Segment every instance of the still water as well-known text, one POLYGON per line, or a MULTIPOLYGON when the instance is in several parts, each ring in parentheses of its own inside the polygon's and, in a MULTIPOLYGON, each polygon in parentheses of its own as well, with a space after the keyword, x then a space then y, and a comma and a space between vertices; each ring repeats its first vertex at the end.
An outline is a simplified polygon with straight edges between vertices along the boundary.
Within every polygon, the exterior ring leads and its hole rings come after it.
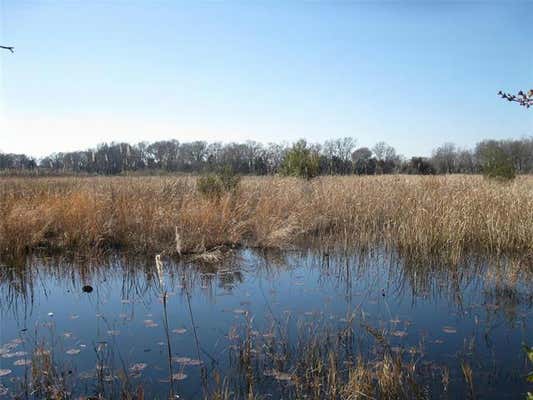
POLYGON ((233 398, 245 398, 250 389, 264 398, 296 398, 295 380, 306 351, 315 347, 319 354, 334 351, 341 378, 360 356, 367 361, 378 360, 384 349, 415 365, 420 386, 428 398, 524 398, 529 388, 524 377, 532 367, 528 364, 521 345, 533 342, 533 300, 531 275, 522 275, 511 266, 473 262, 455 268, 439 264, 411 265, 382 250, 362 256, 334 255, 316 251, 294 252, 256 252, 246 249, 220 264, 175 263, 163 258, 160 273, 154 261, 131 261, 117 256, 102 262, 72 263, 43 258, 29 260, 26 267, 3 265, 0 275, 0 396, 30 398, 51 396, 38 388, 43 383, 74 398, 99 394, 106 398, 116 398, 124 388, 135 394, 141 386, 146 398, 165 398, 196 399, 208 397, 216 387, 226 388, 233 398))

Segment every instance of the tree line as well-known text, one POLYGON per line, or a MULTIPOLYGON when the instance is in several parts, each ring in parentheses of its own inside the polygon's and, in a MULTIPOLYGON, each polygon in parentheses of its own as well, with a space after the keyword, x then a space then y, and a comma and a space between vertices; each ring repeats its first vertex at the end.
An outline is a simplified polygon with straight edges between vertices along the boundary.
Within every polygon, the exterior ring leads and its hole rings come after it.
POLYGON ((210 143, 199 141, 181 143, 176 140, 159 141, 151 143, 142 142, 134 145, 126 143, 104 143, 91 150, 55 153, 41 159, 37 159, 21 154, 9 154, 0 152, 0 171, 34 171, 40 173, 77 173, 111 175, 133 172, 165 171, 176 173, 197 173, 215 171, 228 167, 237 174, 266 175, 279 173, 310 177, 318 175, 356 174, 365 175, 402 173, 417 174, 479 173, 483 171, 484 166, 496 157, 505 162, 518 174, 533 173, 533 137, 511 140, 482 140, 472 149, 462 149, 452 143, 446 143, 434 149, 431 157, 413 157, 409 159, 402 156, 391 146, 384 142, 379 142, 372 147, 358 147, 355 139, 347 137, 327 141, 323 143, 310 143, 303 139, 291 144, 281 144, 271 143, 266 145, 253 141, 242 143, 210 143))

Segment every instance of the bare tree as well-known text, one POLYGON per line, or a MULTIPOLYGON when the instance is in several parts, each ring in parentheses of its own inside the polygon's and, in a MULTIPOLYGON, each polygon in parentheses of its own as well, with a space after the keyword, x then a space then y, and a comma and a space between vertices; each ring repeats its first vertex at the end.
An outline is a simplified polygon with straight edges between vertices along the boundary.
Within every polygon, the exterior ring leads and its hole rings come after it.
POLYGON ((511 94, 500 91, 498 93, 499 96, 511 102, 516 102, 525 107, 528 108, 533 105, 533 88, 526 93, 522 92, 524 91, 520 91, 515 95, 511 94))
POLYGON ((457 149, 454 143, 446 143, 441 146, 437 148, 433 151, 432 157, 432 161, 437 170, 438 173, 442 173, 446 174, 458 172, 456 170, 457 149))
POLYGON ((14 53, 14 47, 10 46, 0 46, 0 48, 8 50, 12 53, 14 53))

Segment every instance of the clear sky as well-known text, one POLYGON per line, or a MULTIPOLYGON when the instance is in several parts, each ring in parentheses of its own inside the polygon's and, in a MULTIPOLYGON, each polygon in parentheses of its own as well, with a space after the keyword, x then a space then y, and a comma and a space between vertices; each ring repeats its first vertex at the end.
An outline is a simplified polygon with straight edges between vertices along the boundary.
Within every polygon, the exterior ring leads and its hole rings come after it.
POLYGON ((506 138, 533 135, 533 111, 500 100, 496 94, 501 88, 512 92, 533 87, 533 2, 341 2, 243 1, 205 2, 97 0, 85 1, 46 1, 0 0, 0 45, 15 45, 15 54, 0 50, 0 150, 41 156, 50 152, 83 149, 104 141, 150 141, 161 139, 224 141, 292 141, 302 137, 314 142, 347 135, 357 138, 359 145, 370 146, 383 139, 404 155, 429 155, 434 147, 448 141, 470 147, 483 138, 506 138))

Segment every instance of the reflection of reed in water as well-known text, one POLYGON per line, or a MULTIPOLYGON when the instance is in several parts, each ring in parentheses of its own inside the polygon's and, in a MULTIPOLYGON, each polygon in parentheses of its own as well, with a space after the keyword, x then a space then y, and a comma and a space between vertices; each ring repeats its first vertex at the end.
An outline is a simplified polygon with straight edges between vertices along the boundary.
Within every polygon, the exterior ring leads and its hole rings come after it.
MULTIPOLYGON (((10 279, 31 279, 32 291, 45 289, 49 278, 63 283, 61 287, 79 293, 81 282, 91 279, 97 289, 91 295, 97 298, 106 291, 113 291, 118 281, 123 300, 148 302, 161 298, 163 305, 163 322, 166 338, 170 394, 180 392, 175 381, 184 378, 183 372, 174 372, 169 327, 168 289, 182 288, 182 303, 189 315, 198 362, 207 356, 200 342, 191 300, 197 296, 207 296, 209 287, 236 287, 243 282, 248 284, 260 276, 275 281, 299 268, 316 277, 319 285, 331 284, 337 288, 344 284, 346 292, 364 289, 360 297, 363 302, 387 294, 381 301, 385 306, 390 297, 449 298, 451 305, 463 306, 463 294, 467 289, 488 288, 491 268, 502 276, 501 266, 484 263, 465 263, 456 269, 437 263, 422 265, 407 262, 394 254, 376 251, 366 254, 351 254, 309 250, 289 253, 244 251, 228 264, 218 265, 169 263, 164 265, 160 256, 146 264, 114 259, 107 263, 68 266, 44 260, 37 268, 27 266, 27 273, 21 275, 22 268, 12 276, 1 275, 0 294, 10 285, 10 279)), ((328 314, 313 313, 297 319, 291 313, 278 315, 263 291, 268 312, 263 315, 253 315, 246 310, 234 310, 239 322, 229 336, 231 359, 236 369, 216 371, 224 375, 222 392, 246 382, 239 390, 248 393, 260 393, 267 385, 264 380, 272 378, 281 391, 297 396, 311 393, 317 398, 331 397, 355 388, 366 393, 370 388, 378 393, 407 393, 415 398, 418 386, 437 374, 442 383, 449 382, 449 371, 442 365, 422 365, 428 344, 409 347, 398 346, 391 342, 405 340, 412 335, 394 315, 384 312, 385 318, 391 321, 382 325, 375 319, 369 319, 355 296, 345 296, 346 312, 345 318, 330 320, 328 314), (266 330, 256 325, 258 318, 270 322, 266 330), (372 377, 369 387, 367 377, 372 377)), ((215 371, 207 371, 202 362, 202 389, 208 394, 213 390, 215 371)), ((102 390, 106 390, 106 379, 116 374, 107 371, 102 376, 102 390)), ((504 302, 500 302, 493 312, 507 313, 504 302)), ((126 375, 122 384, 125 390, 134 390, 126 375)), ((443 330, 446 335, 458 334, 452 326, 443 330)), ((521 291, 520 279, 515 279, 515 290, 521 291)), ((492 307, 498 300, 492 299, 483 306, 492 307)), ((128 371, 128 366, 121 361, 123 371, 128 371)), ((11 304, 9 310, 15 310, 11 304)))
MULTIPOLYGON (((218 264, 190 263, 175 262, 169 259, 168 270, 169 286, 181 288, 185 297, 187 291, 201 288, 204 296, 213 297, 213 283, 226 290, 239 285, 249 277, 263 277, 275 281, 284 272, 300 265, 318 272, 321 283, 336 281, 346 286, 347 292, 354 289, 349 287, 355 282, 364 282, 368 289, 379 292, 384 288, 376 286, 378 276, 387 276, 387 286, 389 291, 399 298, 409 295, 414 303, 418 299, 433 299, 437 302, 447 298, 454 304, 461 306, 463 291, 474 287, 491 297, 485 303, 504 303, 531 304, 533 267, 513 258, 491 260, 478 257, 466 257, 455 267, 434 258, 422 263, 410 260, 383 249, 360 253, 348 253, 310 249, 304 251, 292 252, 256 250, 237 253, 218 264)), ((161 257, 154 263, 144 259, 115 255, 105 258, 82 260, 75 260, 64 258, 30 258, 25 266, 12 267, 6 266, 0 269, 0 312, 10 313, 17 319, 27 319, 32 313, 34 300, 49 291, 50 283, 59 284, 65 292, 80 293, 83 282, 95 282, 102 289, 115 290, 118 282, 122 299, 137 299, 144 303, 157 296, 162 287, 160 277, 164 275, 161 257)), ((506 312, 506 307, 499 307, 500 311, 506 312)))

